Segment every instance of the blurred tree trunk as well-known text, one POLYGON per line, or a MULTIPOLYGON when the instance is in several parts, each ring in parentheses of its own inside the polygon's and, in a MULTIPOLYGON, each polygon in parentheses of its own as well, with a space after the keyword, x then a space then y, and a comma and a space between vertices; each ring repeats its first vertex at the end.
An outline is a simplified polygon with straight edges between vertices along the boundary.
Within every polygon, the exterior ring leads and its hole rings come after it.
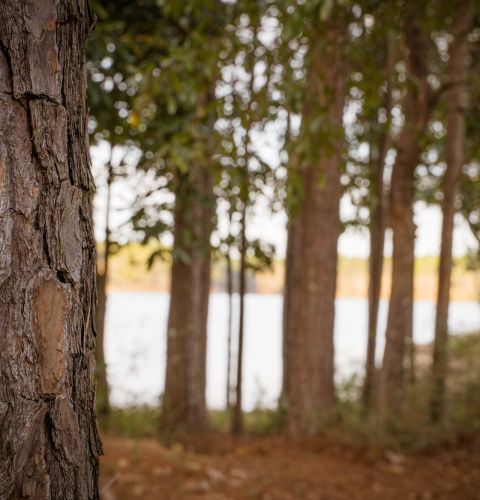
POLYGON ((214 210, 212 177, 208 167, 191 168, 189 173, 178 180, 174 216, 174 243, 172 257, 170 304, 167 335, 167 363, 165 389, 162 412, 162 424, 167 430, 198 431, 206 426, 207 418, 205 392, 206 386, 206 347, 208 310, 210 283, 210 238, 212 230, 214 210))
MULTIPOLYGON (((248 247, 247 232, 247 216, 250 199, 250 160, 252 156, 250 149, 251 140, 250 135, 252 129, 255 99, 254 92, 256 55, 254 48, 246 62, 246 68, 249 75, 247 107, 243 119, 243 126, 245 131, 243 142, 244 151, 243 156, 242 183, 240 187, 240 199, 242 208, 240 222, 240 259, 239 282, 239 313, 237 359, 237 366, 235 396, 235 401, 232 424, 232 434, 239 435, 243 433, 243 413, 242 409, 243 387, 243 355, 245 320, 245 304, 247 263, 246 259, 248 247)), ((253 27, 253 38, 254 44, 258 44, 259 19, 255 17, 258 13, 256 11, 251 20, 253 27)))
POLYGON ((393 234, 392 281, 387 326, 386 342, 380 379, 379 396, 379 409, 385 417, 393 415, 395 411, 400 410, 403 397, 405 352, 407 343, 410 350, 410 365, 412 365, 413 293, 415 227, 413 217, 414 189, 414 172, 420 159, 422 138, 428 123, 430 108, 430 93, 427 80, 428 72, 426 59, 428 52, 428 40, 418 22, 420 6, 412 4, 404 24, 404 35, 407 52, 407 77, 406 92, 403 105, 405 123, 396 144, 397 155, 393 169, 390 196, 390 222, 393 234))
POLYGON ((342 148, 343 112, 345 93, 345 65, 343 59, 343 23, 331 22, 324 37, 313 39, 310 49, 307 77, 309 84, 300 140, 307 141, 309 153, 299 171, 303 188, 302 198, 299 204, 298 212, 290 222, 288 288, 285 315, 285 336, 284 344, 288 351, 284 359, 286 366, 284 385, 286 391, 288 428, 292 435, 312 434, 317 429, 320 417, 326 415, 335 405, 334 376, 334 348, 333 344, 337 259, 337 241, 340 233, 339 204, 341 195, 340 172, 342 161, 342 148))
POLYGON ((113 144, 111 148, 110 160, 107 165, 107 198, 105 222, 104 255, 103 253, 103 269, 99 270, 99 267, 97 263, 97 308, 96 323, 97 333, 96 356, 96 373, 97 381, 96 394, 97 412, 100 417, 108 417, 110 413, 109 391, 104 350, 104 340, 105 322, 107 299, 106 287, 108 282, 109 260, 111 249, 110 226, 111 194, 111 187, 113 179, 113 171, 112 160, 113 144))
POLYGON ((94 187, 89 164, 84 56, 86 40, 94 19, 84 0, 47 0, 40 2, 23 2, 5 0, 0 3, 0 235, 0 498, 12 500, 27 498, 39 500, 56 499, 98 499, 98 456, 102 450, 96 424, 93 377, 95 361, 95 242, 93 232, 91 199, 94 187))
POLYGON ((246 228, 247 204, 244 199, 241 216, 240 268, 239 285, 239 300, 240 298, 239 315, 238 346, 237 363, 236 388, 236 393, 232 427, 233 434, 240 435, 243 431, 242 395, 243 381, 243 353, 244 337, 245 315, 246 274, 246 253, 247 249, 246 228))
POLYGON ((463 165, 465 138, 465 111, 467 104, 468 92, 467 87, 469 42, 466 36, 472 27, 475 11, 474 1, 465 0, 456 14, 452 29, 453 38, 449 52, 449 77, 453 85, 446 95, 447 115, 447 131, 445 148, 446 152, 446 170, 443 180, 442 221, 442 225, 435 332, 433 364, 433 390, 431 404, 431 417, 434 422, 441 419, 444 413, 445 401, 445 384, 447 372, 448 324, 448 313, 450 297, 450 288, 452 265, 452 253, 454 222, 461 170, 463 165))
POLYGON ((301 239, 299 232, 301 228, 296 222, 294 217, 290 215, 287 229, 288 233, 286 254, 285 269, 284 301, 283 306, 283 344, 282 349, 283 365, 282 388, 281 401, 282 405, 288 406, 289 383, 291 376, 290 372, 292 351, 293 344, 292 337, 294 330, 293 326, 296 294, 294 292, 298 285, 294 282, 298 277, 298 260, 294 257, 299 254, 300 250, 298 246, 301 239))
POLYGON ((367 349, 364 386, 363 387, 363 402, 365 410, 369 412, 372 406, 375 382, 375 366, 378 318, 384 259, 384 246, 386 223, 387 198, 384 181, 385 160, 390 146, 390 128, 392 104, 392 92, 395 60, 393 36, 387 35, 386 64, 386 80, 385 107, 387 118, 387 122, 383 125, 376 145, 371 145, 375 153, 371 157, 372 179, 371 184, 372 198, 370 210, 370 246, 369 269, 368 304, 368 326, 367 349))
MULTIPOLYGON (((232 406, 232 385, 231 380, 232 362, 232 344, 233 322, 233 275, 232 262, 230 252, 230 245, 229 243, 226 257, 227 269, 227 283, 228 305, 228 310, 227 343, 227 372, 226 395, 226 404, 227 410, 230 410, 232 406)), ((229 225, 231 224, 231 216, 230 218, 229 225)))

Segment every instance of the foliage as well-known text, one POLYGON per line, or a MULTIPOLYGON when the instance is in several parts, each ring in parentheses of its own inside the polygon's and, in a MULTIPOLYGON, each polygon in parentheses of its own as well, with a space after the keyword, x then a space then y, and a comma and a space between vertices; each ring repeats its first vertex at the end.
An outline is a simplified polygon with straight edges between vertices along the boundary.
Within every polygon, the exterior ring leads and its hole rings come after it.
MULTIPOLYGON (((400 451, 416 452, 459 443, 478 433, 480 429, 479 397, 480 389, 480 373, 478 362, 480 351, 480 333, 450 337, 450 375, 447 396, 448 413, 444 422, 433 426, 429 419, 429 396, 431 392, 429 367, 417 361, 417 379, 415 385, 409 388, 402 413, 386 425, 374 415, 366 418, 359 396, 361 389, 361 380, 355 377, 341 383, 338 387, 340 397, 337 418, 326 431, 336 439, 349 445, 360 444, 400 451)), ((421 346, 423 351, 429 350, 432 346, 421 346)))
POLYGON ((112 408, 111 412, 105 421, 100 420, 100 427, 106 429, 112 433, 131 438, 153 437, 158 435, 158 424, 159 412, 158 408, 154 408, 146 406, 133 406, 125 408, 112 408))

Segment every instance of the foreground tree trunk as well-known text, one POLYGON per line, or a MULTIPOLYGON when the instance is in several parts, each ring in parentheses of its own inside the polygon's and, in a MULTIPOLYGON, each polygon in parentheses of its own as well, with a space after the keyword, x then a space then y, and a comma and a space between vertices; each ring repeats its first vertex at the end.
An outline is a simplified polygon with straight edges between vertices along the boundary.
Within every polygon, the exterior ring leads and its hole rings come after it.
POLYGON ((109 259, 111 251, 110 224, 111 192, 111 188, 113 177, 112 153, 107 168, 107 198, 105 224, 105 232, 103 262, 103 269, 99 270, 97 265, 97 309, 96 320, 97 334, 96 357, 96 377, 97 381, 96 394, 97 412, 100 417, 108 417, 110 413, 109 391, 104 350, 104 339, 107 297, 106 289, 108 281, 109 263, 109 259))
POLYGON ((162 412, 162 424, 167 430, 198 431, 205 427, 207 420, 205 392, 206 386, 206 351, 208 308, 210 283, 210 238, 213 222, 213 191, 211 175, 205 167, 190 170, 189 175, 180 179, 176 195, 174 222, 175 226, 167 341, 167 363, 165 389, 162 412))
POLYGON ((388 35, 386 55, 386 64, 387 68, 386 81, 385 106, 387 121, 383 126, 376 145, 370 145, 374 152, 371 158, 373 175, 371 183, 372 189, 372 200, 370 210, 370 245, 368 299, 368 326, 367 349, 364 384, 362 397, 365 411, 369 412, 372 407, 375 384, 375 367, 378 317, 382 281, 384 257, 384 243, 385 239, 387 199, 384 181, 385 162, 390 144, 390 118, 392 107, 392 95, 394 64, 395 62, 392 37, 388 35))
POLYGON ((445 385, 447 370, 448 325, 448 313, 450 297, 450 288, 452 265, 452 253, 454 218, 456 210, 455 203, 458 195, 460 176, 463 163, 465 140, 465 110, 467 103, 467 88, 469 43, 467 36, 474 18, 475 6, 472 1, 466 0, 458 11, 454 21, 452 33, 453 39, 449 52, 450 58, 449 76, 453 86, 446 95, 447 113, 446 160, 446 171, 444 176, 442 189, 443 195, 442 206, 442 229, 438 284, 438 288, 433 363, 433 390, 431 402, 431 418, 435 422, 441 419, 444 413, 445 405, 445 385))
POLYGON ((93 188, 89 162, 86 123, 84 56, 86 39, 92 24, 92 15, 85 0, 50 0, 27 2, 5 0, 0 3, 0 362, 0 499, 98 499, 98 456, 102 451, 96 424, 94 400, 95 320, 95 245, 93 233, 91 200, 93 188))
POLYGON ((344 103, 345 93, 345 71, 342 42, 343 28, 332 24, 325 37, 311 41, 308 79, 310 83, 301 132, 303 139, 309 138, 311 153, 297 175, 301 176, 303 195, 298 211, 290 226, 289 243, 291 247, 288 252, 290 269, 287 278, 287 297, 284 321, 286 338, 284 344, 288 352, 284 358, 286 363, 284 386, 286 392, 287 420, 290 433, 294 435, 310 434, 316 431, 320 417, 325 416, 333 407, 335 402, 334 379, 334 348, 333 344, 336 280, 337 242, 340 231, 339 204, 341 193, 340 176, 344 103), (323 125, 315 126, 319 119, 323 125), (296 231, 295 227, 301 227, 302 231, 296 231))
POLYGON ((428 52, 428 41, 418 23, 419 14, 414 6, 404 24, 404 35, 408 53, 407 62, 409 76, 404 103, 405 123, 396 145, 397 153, 392 175, 390 198, 390 221, 393 232, 392 283, 387 324, 386 341, 379 387, 379 405, 382 416, 390 416, 400 409, 403 396, 404 380, 404 361, 407 341, 412 341, 413 319, 413 288, 415 228, 413 217, 414 189, 414 172, 420 158, 422 137, 428 122, 430 93, 427 80, 428 72, 425 58, 428 52))

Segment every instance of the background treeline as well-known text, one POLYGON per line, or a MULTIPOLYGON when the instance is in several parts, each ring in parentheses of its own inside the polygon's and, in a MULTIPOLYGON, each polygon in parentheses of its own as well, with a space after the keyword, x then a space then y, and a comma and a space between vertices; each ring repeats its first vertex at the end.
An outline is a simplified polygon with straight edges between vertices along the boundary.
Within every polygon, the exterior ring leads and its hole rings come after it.
POLYGON ((166 430, 200 431, 209 425, 205 398, 207 321, 212 259, 225 263, 230 313, 225 329, 228 341, 228 364, 226 402, 235 434, 243 431, 242 397, 243 345, 247 275, 273 265, 275 250, 267 241, 250 237, 249 227, 257 209, 288 212, 288 240, 285 267, 283 326, 283 389, 278 401, 284 424, 292 435, 310 435, 338 412, 339 395, 335 385, 333 335, 337 278, 337 239, 348 224, 369 228, 370 238, 367 357, 361 394, 362 416, 392 428, 410 411, 406 401, 420 382, 426 387, 423 420, 445 424, 451 408, 447 405, 448 323, 454 219, 461 212, 480 241, 480 169, 478 161, 479 14, 476 0, 397 0, 386 2, 370 0, 242 1, 225 3, 214 0, 157 1, 151 0, 92 2, 99 21, 89 44, 88 64, 91 143, 106 153, 104 180, 107 201, 104 242, 100 247, 98 271, 98 408, 101 415, 109 415, 108 390, 102 344, 110 255, 128 240, 154 245, 148 264, 162 257, 171 263, 166 382, 161 406, 161 425, 166 430), (434 350, 427 369, 415 367, 413 332, 415 223, 413 210, 416 200, 441 206, 442 224, 434 350), (376 367, 377 323, 384 262, 384 245, 387 228, 392 230, 393 246, 386 341, 381 368, 376 367), (110 221, 111 186, 119 177, 130 183, 136 195, 126 223, 112 233, 110 221), (340 219, 340 199, 347 193, 357 210, 353 220, 340 219), (239 323, 233 325, 233 292, 239 294, 239 323))
MULTIPOLYGON (((147 263, 149 258, 156 248, 153 244, 130 243, 121 247, 109 259, 109 281, 108 286, 110 291, 139 291, 168 292, 170 284, 170 259, 157 259, 149 268, 147 263)), ((347 297, 366 298, 368 286, 368 259, 363 257, 348 257, 340 254, 337 269, 337 297, 347 297)), ((451 300, 476 302, 480 294, 480 282, 473 260, 475 256, 473 252, 467 255, 455 257, 451 288, 451 300)), ((275 258, 271 266, 262 271, 248 270, 247 275, 247 285, 248 293, 267 294, 283 294, 285 262, 284 258, 275 258)), ((438 256, 423 256, 415 258, 415 299, 433 302, 436 298, 438 263, 438 256)), ((211 292, 228 292, 228 266, 224 259, 213 259, 212 264, 211 292)), ((382 286, 382 298, 388 298, 391 266, 391 256, 384 259, 382 286)), ((239 260, 232 257, 233 285, 235 290, 238 286, 239 260)), ((102 244, 98 252, 103 252, 102 244)))

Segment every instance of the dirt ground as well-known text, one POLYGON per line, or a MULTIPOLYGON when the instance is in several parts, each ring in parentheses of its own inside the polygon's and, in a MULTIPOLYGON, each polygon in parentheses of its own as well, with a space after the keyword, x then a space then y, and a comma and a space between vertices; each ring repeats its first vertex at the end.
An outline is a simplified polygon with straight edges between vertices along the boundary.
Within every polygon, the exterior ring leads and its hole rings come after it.
POLYGON ((103 438, 105 455, 102 459, 101 478, 101 500, 127 500, 131 499, 154 500, 234 500, 246 499, 275 500, 400 499, 432 500, 437 499, 468 500, 480 499, 480 442, 468 443, 459 448, 412 455, 404 455, 389 451, 352 449, 330 443, 320 437, 303 443, 293 442, 281 437, 249 438, 234 440, 227 436, 215 435, 195 440, 186 447, 178 444, 167 448, 155 439, 131 439, 107 435, 103 438))

